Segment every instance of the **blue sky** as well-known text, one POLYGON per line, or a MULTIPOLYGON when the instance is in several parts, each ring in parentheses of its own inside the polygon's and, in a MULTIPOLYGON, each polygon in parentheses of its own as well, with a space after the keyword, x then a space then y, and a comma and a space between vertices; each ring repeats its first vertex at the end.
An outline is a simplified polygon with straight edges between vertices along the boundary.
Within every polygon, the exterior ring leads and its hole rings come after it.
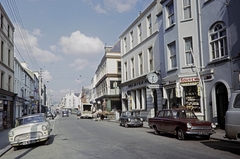
POLYGON ((104 53, 104 45, 113 46, 119 39, 120 34, 136 19, 140 11, 142 11, 154 0, 0 0, 1 3, 15 27, 15 55, 20 62, 26 62, 31 70, 35 70, 39 71, 41 67, 43 71, 43 80, 54 101, 59 102, 61 98, 72 91, 77 92, 81 91, 82 86, 88 86, 104 53))

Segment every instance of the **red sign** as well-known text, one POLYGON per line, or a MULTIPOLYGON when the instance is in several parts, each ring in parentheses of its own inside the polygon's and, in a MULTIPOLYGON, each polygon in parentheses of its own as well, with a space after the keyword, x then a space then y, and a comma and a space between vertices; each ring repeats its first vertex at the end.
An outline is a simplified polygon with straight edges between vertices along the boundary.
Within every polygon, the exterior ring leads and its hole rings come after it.
POLYGON ((194 77, 192 78, 180 78, 180 83, 193 82, 199 81, 199 78, 198 77, 194 77))

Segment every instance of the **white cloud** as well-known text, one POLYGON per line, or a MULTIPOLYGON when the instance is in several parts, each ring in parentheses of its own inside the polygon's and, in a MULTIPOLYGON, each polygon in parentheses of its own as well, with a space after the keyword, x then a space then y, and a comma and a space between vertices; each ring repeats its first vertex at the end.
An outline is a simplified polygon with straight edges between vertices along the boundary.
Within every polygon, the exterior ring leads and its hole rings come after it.
POLYGON ((49 71, 48 70, 44 70, 42 73, 43 80, 47 82, 51 81, 53 79, 52 76, 51 76, 49 71))
POLYGON ((95 10, 99 13, 107 14, 106 13, 108 12, 102 8, 99 2, 94 8, 94 10, 95 10))
POLYGON ((77 59, 72 63, 69 65, 72 67, 76 69, 74 70, 82 70, 88 67, 92 67, 93 66, 88 60, 82 59, 77 59))
POLYGON ((17 46, 18 50, 24 59, 25 60, 30 58, 31 59, 35 58, 37 60, 35 61, 48 62, 59 61, 63 59, 59 56, 57 56, 51 52, 47 50, 40 49, 38 45, 38 37, 42 36, 40 29, 35 29, 31 34, 29 31, 25 30, 20 26, 17 24, 16 23, 17 28, 14 36, 15 45, 17 46), (32 56, 33 55, 35 56, 32 56))
POLYGON ((93 54, 102 53, 104 50, 104 43, 97 37, 88 37, 80 32, 81 31, 76 31, 72 33, 70 37, 62 36, 60 39, 59 45, 61 46, 61 50, 66 54, 72 54, 79 55, 81 56, 83 54, 87 55, 88 54, 92 55, 93 54))

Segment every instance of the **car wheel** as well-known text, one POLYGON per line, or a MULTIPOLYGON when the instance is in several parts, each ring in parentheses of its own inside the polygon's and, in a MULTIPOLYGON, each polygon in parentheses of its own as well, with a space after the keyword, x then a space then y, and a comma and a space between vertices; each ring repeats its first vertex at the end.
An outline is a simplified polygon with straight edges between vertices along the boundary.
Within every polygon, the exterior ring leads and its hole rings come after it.
POLYGON ((154 131, 155 135, 159 135, 160 133, 159 129, 158 131, 156 127, 154 127, 154 131))
POLYGON ((14 152, 15 151, 18 149, 15 145, 13 148, 14 152))
POLYGON ((119 123, 120 126, 122 126, 121 120, 119 123))
POLYGON ((177 131, 177 138, 180 140, 184 140, 184 134, 182 129, 180 127, 177 131))
POLYGON ((208 140, 210 139, 210 135, 207 135, 203 136, 203 139, 208 140))

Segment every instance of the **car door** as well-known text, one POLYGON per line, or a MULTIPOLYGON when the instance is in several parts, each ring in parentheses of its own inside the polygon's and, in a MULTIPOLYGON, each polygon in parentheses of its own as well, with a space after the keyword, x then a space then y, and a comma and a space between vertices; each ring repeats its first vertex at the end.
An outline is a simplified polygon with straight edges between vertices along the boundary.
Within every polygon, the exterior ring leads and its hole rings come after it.
POLYGON ((171 110, 165 110, 163 119, 162 126, 164 130, 164 132, 171 132, 172 130, 172 120, 173 118, 171 110))
POLYGON ((156 119, 155 124, 156 122, 157 129, 160 131, 164 131, 163 123, 164 117, 164 110, 163 110, 159 111, 159 112, 157 116, 158 117, 155 117, 156 119))

